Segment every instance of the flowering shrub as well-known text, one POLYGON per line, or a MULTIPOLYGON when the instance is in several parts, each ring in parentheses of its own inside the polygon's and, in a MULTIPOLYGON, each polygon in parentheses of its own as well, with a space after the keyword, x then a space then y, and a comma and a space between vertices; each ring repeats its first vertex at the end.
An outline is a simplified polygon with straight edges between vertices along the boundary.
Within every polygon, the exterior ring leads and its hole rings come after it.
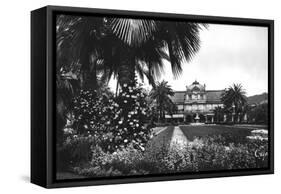
MULTIPOLYGON (((95 176, 109 176, 132 175, 157 174, 161 173, 188 172, 192 172, 216 170, 244 169, 255 168, 260 168, 267 167, 268 164, 267 151, 268 153, 267 142, 263 141, 251 140, 246 144, 242 144, 236 145, 232 143, 227 146, 217 141, 223 137, 214 136, 212 137, 196 138, 193 144, 190 144, 184 148, 177 146, 171 148, 162 141, 163 146, 157 146, 151 142, 146 147, 146 151, 144 152, 134 148, 133 144, 128 145, 126 148, 120 149, 112 153, 105 152, 98 146, 92 147, 92 160, 88 167, 79 167, 74 168, 74 171, 81 175, 92 177, 95 176)), ((168 129, 165 133, 170 133, 168 129)))
POLYGON ((131 82, 133 83, 123 85, 118 97, 115 98, 111 95, 100 94, 95 91, 81 90, 80 94, 74 99, 74 107, 73 111, 74 117, 74 121, 73 126, 76 130, 76 134, 87 136, 94 136, 100 142, 96 142, 104 151, 113 152, 118 149, 122 149, 130 145, 137 149, 144 151, 146 142, 149 140, 150 134, 150 128, 144 125, 148 117, 148 106, 146 102, 146 96, 141 87, 142 86, 136 87, 136 82, 131 82))
POLYGON ((147 122, 148 118, 148 106, 146 102, 146 95, 143 91, 141 87, 136 87, 136 81, 132 81, 131 83, 126 83, 122 85, 119 95, 116 99, 116 103, 118 104, 117 110, 115 115, 113 125, 115 128, 113 131, 113 135, 114 139, 108 148, 112 151, 116 150, 118 148, 122 148, 131 145, 135 148, 143 151, 145 150, 145 146, 147 142, 150 138, 150 130, 148 126, 145 126, 145 122, 147 122))
POLYGON ((74 117, 74 121, 73 125, 76 130, 78 134, 88 135, 92 135, 98 137, 102 136, 102 135, 111 131, 112 130, 111 123, 116 112, 115 109, 117 105, 114 101, 112 96, 98 94, 97 91, 85 90, 81 90, 79 95, 74 99, 74 107, 73 111, 74 117))

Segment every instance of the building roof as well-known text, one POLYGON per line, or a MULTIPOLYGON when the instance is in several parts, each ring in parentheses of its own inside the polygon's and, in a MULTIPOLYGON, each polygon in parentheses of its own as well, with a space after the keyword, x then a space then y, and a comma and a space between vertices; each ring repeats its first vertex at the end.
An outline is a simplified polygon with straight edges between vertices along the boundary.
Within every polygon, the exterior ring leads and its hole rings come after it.
POLYGON ((224 91, 222 90, 208 90, 207 92, 206 90, 207 102, 208 103, 217 103, 221 102, 221 96, 224 91))
POLYGON ((174 94, 175 92, 174 96, 171 97, 171 100, 176 104, 183 103, 185 98, 185 95, 186 91, 175 91, 174 94))
MULTIPOLYGON (((221 96, 224 91, 222 90, 207 90, 206 93, 206 103, 220 103, 221 101, 221 96)), ((176 104, 183 104, 185 100, 185 97, 186 91, 175 91, 174 94, 175 92, 174 96, 171 97, 171 100, 176 104)))

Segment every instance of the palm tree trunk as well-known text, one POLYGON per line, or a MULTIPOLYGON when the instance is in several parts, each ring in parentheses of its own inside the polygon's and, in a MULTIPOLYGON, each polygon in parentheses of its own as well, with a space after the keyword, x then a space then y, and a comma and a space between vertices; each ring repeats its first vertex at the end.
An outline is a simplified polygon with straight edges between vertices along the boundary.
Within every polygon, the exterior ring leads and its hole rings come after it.
POLYGON ((120 67, 118 73, 118 83, 119 83, 121 88, 126 84, 133 83, 135 80, 135 66, 134 53, 129 49, 124 49, 122 53, 121 51, 120 58, 120 67))

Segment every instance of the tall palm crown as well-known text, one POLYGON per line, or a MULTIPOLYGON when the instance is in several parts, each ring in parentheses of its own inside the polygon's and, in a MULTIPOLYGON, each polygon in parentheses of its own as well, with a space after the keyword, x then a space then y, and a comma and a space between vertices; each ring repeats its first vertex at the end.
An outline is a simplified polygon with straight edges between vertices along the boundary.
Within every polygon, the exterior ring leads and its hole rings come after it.
POLYGON ((57 75, 57 85, 61 90, 58 100, 57 105, 66 103, 64 99, 71 99, 74 94, 76 88, 97 89, 100 83, 108 83, 112 76, 116 78, 122 88, 124 84, 132 82, 135 78, 136 72, 141 79, 147 78, 151 85, 155 87, 155 79, 159 78, 163 70, 164 65, 163 60, 169 60, 175 77, 179 76, 182 71, 182 62, 191 60, 194 55, 199 49, 200 45, 199 32, 202 27, 207 27, 203 24, 187 22, 174 22, 153 20, 120 18, 94 17, 82 17, 63 15, 57 16, 57 59, 56 63, 57 75))
POLYGON ((95 17, 82 17, 64 16, 64 23, 60 21, 60 26, 63 26, 66 32, 62 39, 65 41, 60 44, 60 47, 65 49, 66 53, 71 53, 70 56, 80 62, 82 71, 87 72, 90 76, 84 74, 83 81, 88 80, 87 76, 92 78, 97 79, 95 74, 104 75, 104 78, 110 79, 112 75, 116 77, 121 85, 129 81, 133 76, 132 74, 138 73, 140 78, 147 77, 151 85, 155 84, 154 80, 159 77, 163 69, 163 59, 169 60, 175 77, 179 76, 182 71, 182 62, 190 60, 199 49, 200 45, 199 32, 202 26, 204 27, 207 25, 187 22, 175 22, 151 20, 139 19, 115 18, 95 17), (69 47, 72 47, 71 52, 67 52, 69 47), (65 44, 70 46, 62 46, 65 44))
POLYGON ((161 120, 163 120, 165 116, 165 111, 169 112, 174 111, 175 107, 175 106, 170 97, 174 95, 174 92, 171 87, 166 80, 161 82, 157 82, 156 86, 152 89, 149 96, 150 96, 150 98, 155 100, 156 102, 156 107, 159 113, 159 116, 161 120))
POLYGON ((229 112, 233 111, 233 107, 236 113, 238 113, 242 112, 244 107, 245 107, 247 101, 246 98, 246 93, 241 84, 234 84, 228 88, 223 94, 221 99, 224 104, 224 108, 229 112))

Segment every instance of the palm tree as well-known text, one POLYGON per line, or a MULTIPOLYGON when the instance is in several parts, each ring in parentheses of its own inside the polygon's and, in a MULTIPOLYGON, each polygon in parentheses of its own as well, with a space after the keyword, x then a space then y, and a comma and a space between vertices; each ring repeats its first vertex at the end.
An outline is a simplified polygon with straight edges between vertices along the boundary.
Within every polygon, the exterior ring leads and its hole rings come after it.
POLYGON ((195 23, 185 22, 173 22, 163 21, 130 19, 118 18, 108 20, 110 26, 113 34, 117 36, 126 45, 122 52, 120 64, 118 73, 120 85, 131 80, 135 71, 146 76, 152 85, 154 79, 159 77, 163 69, 162 58, 170 61, 171 66, 174 76, 178 77, 182 71, 182 62, 186 61, 190 61, 193 56, 199 49, 200 45, 199 32, 202 26, 207 26, 195 23))
MULTIPOLYGON (((120 84, 128 83, 134 76, 137 71, 142 80, 145 75, 153 86, 155 78, 158 78, 163 69, 163 59, 169 60, 175 77, 179 76, 182 71, 182 62, 189 61, 198 50, 200 45, 199 34, 201 27, 206 25, 188 22, 174 22, 139 19, 116 18, 96 17, 79 17, 67 16, 66 20, 69 24, 65 26, 68 36, 64 36, 72 46, 72 56, 82 64, 81 69, 88 73, 93 80, 93 84, 90 80, 90 84, 94 85, 96 74, 99 69, 98 61, 103 68, 103 73, 109 80, 111 76, 115 76, 120 84)), ((83 78, 87 80, 87 74, 83 78)))
POLYGON ((225 91, 222 95, 221 99, 224 105, 224 108, 227 113, 235 114, 234 115, 234 121, 237 120, 238 114, 241 114, 247 102, 246 96, 246 93, 241 84, 234 84, 227 89, 225 91))
POLYGON ((169 114, 175 110, 175 106, 170 97, 174 95, 174 93, 169 84, 168 86, 168 82, 163 80, 162 82, 157 82, 156 86, 152 89, 149 96, 150 96, 150 98, 156 101, 156 108, 158 112, 158 119, 159 119, 163 122, 165 118, 165 111, 169 112, 169 114))
MULTIPOLYGON (((174 77, 178 77, 182 71, 182 65, 184 61, 190 61, 195 54, 199 49, 200 45, 199 32, 202 27, 207 27, 203 24, 187 22, 175 22, 155 20, 119 18, 95 17, 83 17, 60 15, 57 19, 57 73, 59 80, 67 80, 68 88, 73 88, 72 82, 79 82, 78 87, 89 89, 98 89, 98 81, 108 83, 112 76, 116 78, 121 89, 126 84, 132 82, 135 78, 136 72, 142 80, 145 76, 151 85, 155 87, 155 81, 161 74, 163 70, 163 59, 169 60, 174 77), (61 70, 65 72, 69 76, 65 79, 61 74, 61 70)), ((72 95, 66 95, 70 100, 72 95)))

